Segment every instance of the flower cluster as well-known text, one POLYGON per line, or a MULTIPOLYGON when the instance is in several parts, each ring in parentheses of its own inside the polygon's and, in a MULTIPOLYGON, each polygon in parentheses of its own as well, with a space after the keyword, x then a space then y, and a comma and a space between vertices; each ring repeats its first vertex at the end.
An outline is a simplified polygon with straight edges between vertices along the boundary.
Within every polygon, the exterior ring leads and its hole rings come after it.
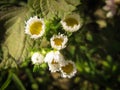
POLYGON ((102 8, 106 11, 107 11, 106 17, 108 17, 109 18, 114 16, 115 15, 117 6, 116 7, 115 0, 105 0, 106 5, 102 8))
MULTIPOLYGON (((49 70, 52 72, 58 72, 58 71, 60 72, 62 77, 66 78, 66 77, 70 78, 74 76, 77 71, 76 68, 75 63, 71 60, 65 60, 64 56, 61 54, 60 50, 64 49, 67 45, 68 41, 68 36, 64 34, 62 34, 58 32, 58 34, 53 34, 52 38, 51 36, 49 43, 50 41, 51 48, 52 50, 48 51, 50 52, 47 52, 43 55, 40 51, 36 52, 33 53, 31 59, 32 63, 35 65, 39 65, 43 63, 43 62, 48 64, 49 70)), ((25 33, 29 35, 31 38, 36 39, 37 39, 43 36, 45 32, 46 26, 44 20, 44 19, 36 17, 38 16, 33 16, 35 17, 32 17, 26 22, 25 33)), ((71 14, 73 15, 69 15, 63 18, 60 22, 62 26, 66 33, 67 32, 75 32, 79 30, 81 28, 82 24, 80 18, 81 17, 77 14, 71 14)))

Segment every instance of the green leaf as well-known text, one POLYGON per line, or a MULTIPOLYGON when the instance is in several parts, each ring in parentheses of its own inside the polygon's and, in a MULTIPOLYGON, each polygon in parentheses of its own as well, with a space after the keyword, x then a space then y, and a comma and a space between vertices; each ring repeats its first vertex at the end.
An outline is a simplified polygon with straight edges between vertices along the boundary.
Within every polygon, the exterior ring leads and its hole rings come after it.
POLYGON ((24 86, 18 76, 14 73, 12 73, 12 78, 18 89, 19 90, 26 90, 24 86))
POLYGON ((91 33, 88 32, 86 35, 86 39, 91 42, 93 41, 93 37, 92 37, 91 33))
POLYGON ((7 79, 3 85, 1 86, 0 90, 5 90, 8 86, 12 80, 12 75, 13 74, 9 73, 7 79))
POLYGON ((72 5, 77 6, 80 4, 80 0, 66 0, 66 2, 72 5))
POLYGON ((40 6, 40 0, 28 0, 28 5, 30 8, 34 13, 35 14, 39 15, 41 11, 40 6))
POLYGON ((37 72, 40 71, 40 65, 34 65, 33 72, 37 72))
POLYGON ((76 5, 80 4, 78 3, 80 2, 74 3, 74 2, 70 1, 69 2, 70 2, 75 4, 72 4, 68 3, 68 2, 68 0, 67 1, 65 0, 40 0, 40 5, 43 16, 47 19, 52 19, 56 17, 57 16, 59 18, 61 18, 68 14, 69 14, 76 9, 76 5))
POLYGON ((30 15, 31 14, 28 8, 26 7, 17 7, 14 9, 12 9, 5 14, 0 18, 1 23, 2 21, 6 22, 4 23, 5 31, 6 31, 5 33, 3 42, 1 46, 2 46, 3 55, 3 59, 1 63, 0 64, 0 69, 2 68, 17 67, 17 65, 21 64, 25 59, 29 52, 28 52, 30 47, 33 45, 33 41, 28 37, 26 37, 24 30, 26 18, 27 19, 30 15))

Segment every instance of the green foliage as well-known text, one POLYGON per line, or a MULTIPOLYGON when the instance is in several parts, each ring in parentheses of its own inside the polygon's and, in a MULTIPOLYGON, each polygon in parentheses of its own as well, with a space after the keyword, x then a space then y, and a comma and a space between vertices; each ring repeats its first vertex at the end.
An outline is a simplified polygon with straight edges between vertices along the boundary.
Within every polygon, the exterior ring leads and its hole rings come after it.
POLYGON ((1 17, 1 20, 3 20, 7 18, 8 19, 4 24, 4 28, 5 26, 6 32, 4 37, 5 39, 3 43, 2 42, 3 58, 2 63, 0 65, 1 69, 3 66, 4 68, 13 67, 17 67, 17 64, 22 63, 20 62, 24 61, 28 51, 29 47, 32 46, 32 42, 34 42, 28 39, 27 38, 24 33, 24 28, 26 17, 29 17, 30 13, 28 8, 26 7, 21 7, 19 8, 15 8, 15 10, 10 10, 9 13, 6 14, 1 17), (25 12, 26 14, 26 15, 24 14, 25 12))
POLYGON ((61 18, 68 14, 69 14, 76 9, 76 6, 79 5, 80 1, 79 3, 79 0, 73 0, 75 1, 70 0, 72 1, 64 0, 40 0, 40 6, 43 16, 47 19, 52 19, 56 17, 61 18))
POLYGON ((12 74, 10 73, 7 79, 3 85, 2 85, 0 89, 3 90, 5 90, 9 85, 12 79, 12 74))
POLYGON ((17 74, 12 73, 12 77, 14 82, 15 82, 16 85, 17 83, 17 89, 20 90, 26 90, 20 79, 19 80, 18 76, 15 75, 17 74))

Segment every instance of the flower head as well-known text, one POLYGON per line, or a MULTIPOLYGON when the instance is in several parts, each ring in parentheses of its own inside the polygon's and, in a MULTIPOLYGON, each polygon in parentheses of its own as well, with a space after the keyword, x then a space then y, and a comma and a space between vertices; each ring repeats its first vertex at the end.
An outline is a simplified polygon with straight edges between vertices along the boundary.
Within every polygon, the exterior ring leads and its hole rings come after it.
POLYGON ((61 20, 61 24, 62 24, 64 30, 70 32, 74 32, 80 29, 82 25, 82 23, 79 15, 77 14, 71 14, 73 15, 69 15, 62 19, 64 20, 61 20))
POLYGON ((40 18, 40 20, 37 16, 33 16, 35 17, 32 17, 26 22, 25 33, 31 36, 31 38, 37 39, 38 38, 42 36, 43 36, 43 35, 45 31, 45 24, 43 20, 43 19, 40 18))
POLYGON ((70 61, 66 61, 67 62, 63 63, 65 64, 60 67, 61 74, 62 72, 62 77, 66 78, 66 77, 70 78, 75 75, 76 71, 76 68, 74 62, 70 61))
POLYGON ((44 62, 44 58, 43 55, 38 52, 36 52, 32 55, 31 59, 32 63, 37 65, 43 63, 44 62))
POLYGON ((51 51, 47 53, 44 60, 45 60, 46 63, 47 61, 49 68, 49 69, 52 73, 53 72, 59 71, 60 65, 62 65, 64 62, 64 58, 62 54, 58 51, 51 51))
POLYGON ((58 50, 62 49, 66 47, 66 44, 68 40, 67 36, 66 36, 62 34, 57 34, 59 35, 53 35, 53 36, 50 40, 50 41, 52 48, 54 48, 58 50))

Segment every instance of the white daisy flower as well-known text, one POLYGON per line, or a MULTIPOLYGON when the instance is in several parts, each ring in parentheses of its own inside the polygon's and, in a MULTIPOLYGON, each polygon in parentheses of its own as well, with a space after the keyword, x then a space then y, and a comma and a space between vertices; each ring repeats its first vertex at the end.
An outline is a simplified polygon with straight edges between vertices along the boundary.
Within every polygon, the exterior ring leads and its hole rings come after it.
POLYGON ((47 53, 44 60, 45 60, 46 63, 47 61, 49 68, 49 69, 52 73, 53 72, 59 71, 60 65, 62 65, 64 62, 64 58, 62 54, 58 51, 51 51, 47 53))
POLYGON ((57 34, 59 35, 53 35, 53 36, 50 40, 50 41, 52 48, 59 50, 60 50, 66 47, 66 44, 68 40, 67 36, 66 36, 62 34, 57 34))
POLYGON ((66 77, 70 78, 74 76, 75 75, 77 71, 75 65, 73 61, 67 61, 63 64, 65 65, 61 65, 60 70, 62 74, 62 77, 66 78, 66 77))
POLYGON ((38 38, 42 36, 43 36, 43 35, 45 31, 45 25, 44 20, 40 18, 40 20, 37 16, 33 16, 35 17, 32 17, 26 22, 25 33, 31 36, 31 38, 37 39, 38 38))
POLYGON ((70 32, 74 32, 80 29, 82 25, 82 22, 79 15, 77 14, 74 14, 66 16, 62 21, 61 19, 61 23, 62 25, 64 30, 70 32))
POLYGON ((44 61, 44 56, 38 52, 36 52, 32 55, 31 59, 32 63, 37 65, 43 63, 44 61))

